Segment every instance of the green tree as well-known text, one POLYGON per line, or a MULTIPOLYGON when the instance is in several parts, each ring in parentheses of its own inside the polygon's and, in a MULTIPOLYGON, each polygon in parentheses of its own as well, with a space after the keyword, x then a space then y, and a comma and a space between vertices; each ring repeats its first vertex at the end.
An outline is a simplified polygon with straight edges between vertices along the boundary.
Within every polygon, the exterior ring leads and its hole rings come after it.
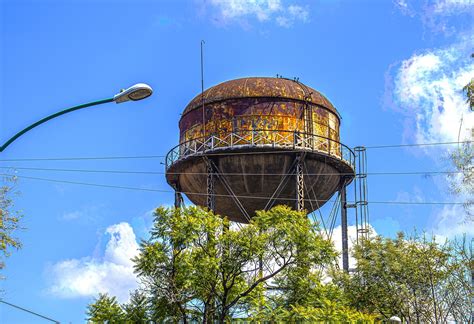
POLYGON ((473 208, 474 202, 474 145, 470 142, 465 142, 452 152, 450 156, 451 161, 456 171, 460 173, 452 174, 450 175, 451 191, 455 194, 465 198, 464 207, 466 213, 468 217, 466 220, 472 222, 474 214, 473 208))
POLYGON ((267 282, 291 271, 297 271, 299 264, 322 265, 330 262, 335 255, 331 243, 316 232, 305 215, 291 210, 286 207, 277 207, 267 212, 258 212, 249 224, 238 228, 231 228, 227 219, 195 207, 179 210, 161 208, 157 210, 155 223, 150 240, 141 244, 141 253, 135 261, 138 275, 144 281, 149 293, 157 306, 154 319, 159 320, 170 317, 177 321, 176 315, 185 322, 188 315, 197 314, 206 322, 215 317, 222 323, 230 316, 246 307, 257 291, 267 282))
MULTIPOLYGON (((470 78, 472 79, 464 86, 463 91, 466 97, 466 101, 469 105, 471 111, 474 111, 474 78, 470 78)), ((471 58, 474 58, 474 52, 472 55, 471 53, 471 58)))
POLYGON ((91 323, 102 323, 106 322, 111 324, 116 323, 124 323, 124 313, 120 305, 115 297, 110 296, 107 294, 99 294, 98 298, 94 302, 88 306, 87 313, 87 320, 91 323))
MULTIPOLYGON (((471 129, 471 142, 467 141, 451 152, 449 157, 455 169, 458 173, 449 175, 452 190, 455 194, 465 198, 465 210, 468 217, 466 220, 472 222, 474 214, 473 208, 474 204, 474 146, 472 142, 474 134, 474 129, 471 129)), ((473 77, 467 85, 462 89, 466 97, 466 101, 471 111, 474 111, 474 79, 473 77)), ((474 53, 470 55, 474 59, 474 53)))
POLYGON ((14 236, 16 231, 20 230, 20 222, 22 215, 14 209, 14 196, 18 194, 15 188, 16 179, 13 177, 6 177, 3 184, 0 188, 0 269, 4 268, 5 264, 5 258, 9 256, 12 249, 17 249, 21 248, 21 243, 18 238, 14 236))
MULTIPOLYGON (((216 322, 224 323, 238 318, 258 320, 276 320, 285 321, 294 318, 303 319, 305 315, 298 317, 290 314, 312 314, 308 319, 341 320, 349 318, 359 319, 368 318, 363 314, 351 308, 345 303, 340 289, 334 285, 321 283, 323 274, 322 269, 334 261, 336 254, 331 242, 323 238, 318 229, 308 219, 304 213, 294 211, 287 207, 278 206, 268 211, 259 212, 247 225, 230 224, 227 219, 198 207, 177 209, 157 208, 150 239, 141 242, 139 255, 134 259, 136 272, 141 282, 140 294, 137 298, 141 316, 148 313, 150 319, 156 322, 186 323, 191 320, 205 323, 216 322)), ((124 315, 128 318, 131 309, 123 305, 124 315)))
POLYGON ((473 294, 468 285, 464 284, 469 272, 468 262, 458 260, 458 254, 452 244, 440 244, 433 240, 428 240, 424 237, 416 237, 406 238, 401 232, 396 239, 378 237, 364 241, 355 247, 353 255, 357 262, 357 271, 352 275, 341 274, 336 275, 336 281, 342 288, 351 305, 357 309, 365 312, 379 314, 386 319, 394 315, 400 316, 404 321, 421 323, 428 322, 443 323, 454 317, 456 312, 469 313, 469 307, 459 311, 459 305, 467 303, 473 294))
POLYGON ((139 290, 136 290, 130 294, 130 298, 129 302, 121 306, 125 315, 124 316, 126 322, 138 324, 144 324, 148 323, 150 319, 149 315, 149 311, 148 298, 144 293, 139 290))

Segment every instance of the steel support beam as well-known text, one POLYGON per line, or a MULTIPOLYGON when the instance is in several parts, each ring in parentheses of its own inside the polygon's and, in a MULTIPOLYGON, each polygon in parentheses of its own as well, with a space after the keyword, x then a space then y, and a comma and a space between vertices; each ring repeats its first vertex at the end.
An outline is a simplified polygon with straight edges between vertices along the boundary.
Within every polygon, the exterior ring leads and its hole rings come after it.
POLYGON ((340 190, 341 202, 341 223, 342 245, 342 258, 343 270, 347 273, 349 270, 349 259, 348 238, 348 234, 347 211, 347 203, 346 188, 346 184, 345 179, 342 179, 341 184, 340 190))
POLYGON ((296 179, 296 200, 297 204, 296 206, 297 211, 303 211, 304 209, 304 176, 303 172, 304 168, 303 161, 303 157, 299 156, 297 161, 295 173, 296 179))
POLYGON ((211 211, 215 211, 215 170, 212 163, 209 161, 207 161, 207 200, 206 207, 211 211))
POLYGON ((294 173, 295 166, 296 162, 296 158, 292 163, 290 167, 287 171, 284 176, 281 180, 279 184, 266 204, 264 210, 268 210, 272 208, 276 201, 279 197, 282 191, 283 191, 287 184, 290 179, 294 173))
POLYGON ((227 180, 220 172, 218 167, 214 162, 214 161, 208 159, 207 162, 212 168, 213 172, 213 182, 214 180, 214 183, 217 178, 224 187, 229 194, 232 199, 235 203, 246 219, 249 223, 251 219, 250 216, 243 205, 238 198, 230 186, 229 182, 227 180))
POLYGON ((179 184, 179 181, 178 181, 173 185, 174 191, 175 189, 174 200, 174 207, 177 209, 182 207, 184 202, 183 197, 181 192, 181 188, 179 184))
POLYGON ((175 193, 175 198, 174 207, 177 208, 177 209, 182 207, 183 205, 183 198, 181 192, 180 192, 176 190, 175 193))

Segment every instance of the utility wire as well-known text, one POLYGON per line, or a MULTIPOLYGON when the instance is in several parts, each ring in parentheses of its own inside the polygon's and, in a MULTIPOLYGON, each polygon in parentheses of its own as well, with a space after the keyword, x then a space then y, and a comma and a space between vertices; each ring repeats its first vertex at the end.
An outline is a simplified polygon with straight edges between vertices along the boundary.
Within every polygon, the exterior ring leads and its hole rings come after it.
MULTIPOLYGON (((152 171, 116 170, 81 169, 48 168, 27 167, 4 166, 5 167, 0 167, 0 169, 17 170, 40 171, 68 172, 89 173, 97 173, 128 174, 164 175, 166 174, 173 175, 207 175, 207 172, 174 172, 152 171)), ((461 171, 408 171, 406 172, 368 172, 367 175, 375 176, 386 175, 429 175, 458 174, 463 172, 461 171)), ((239 176, 243 175, 254 176, 281 176, 292 175, 294 174, 282 173, 265 173, 237 172, 225 173, 218 173, 227 176, 239 176)), ((306 176, 353 176, 355 173, 302 173, 306 176)))
POLYGON ((112 156, 90 157, 63 157, 41 158, 23 158, 5 159, 1 159, 0 162, 4 162, 5 161, 9 162, 24 161, 63 161, 86 160, 109 160, 132 159, 148 159, 163 158, 167 156, 163 155, 145 155, 143 156, 112 156))
POLYGON ((365 146, 366 149, 375 149, 390 148, 411 147, 432 146, 442 145, 463 144, 473 143, 474 141, 457 141, 453 142, 445 142, 425 143, 404 144, 387 145, 369 146, 365 146))
MULTIPOLYGON (((16 176, 19 178, 51 182, 57 183, 61 183, 100 187, 131 190, 166 193, 175 193, 175 191, 162 189, 143 188, 124 186, 111 185, 94 183, 82 182, 45 178, 25 176, 16 176)), ((413 205, 465 205, 461 202, 419 202, 397 201, 370 201, 367 203, 374 204, 390 204, 413 205)), ((235 197, 247 199, 263 199, 267 200, 271 198, 271 197, 243 195, 236 195, 235 197)), ((188 195, 207 196, 207 193, 191 192, 181 191, 177 192, 188 195)), ((308 199, 304 199, 305 201, 322 202, 326 202, 326 200, 308 199)), ((286 197, 281 197, 280 200, 291 200, 289 201, 297 200, 296 198, 286 197)), ((215 194, 216 197, 232 197, 232 195, 222 194, 215 194)), ((10 176, 7 174, 0 174, 0 176, 10 176)))
POLYGON ((19 309, 28 313, 32 314, 50 321, 55 323, 60 324, 60 322, 42 315, 24 308, 10 303, 0 299, 0 303, 3 303, 12 307, 19 309))
MULTIPOLYGON (((84 160, 110 160, 133 159, 148 159, 165 158, 167 155, 143 155, 141 156, 109 156, 87 157, 63 157, 41 158, 21 158, 5 159, 1 159, 0 162, 7 161, 7 162, 24 161, 61 161, 84 160)), ((379 149, 388 148, 411 147, 432 146, 471 143, 473 143, 474 141, 463 141, 459 142, 444 142, 426 143, 404 144, 385 145, 369 146, 365 146, 366 149, 379 149)), ((262 154, 290 153, 294 153, 296 150, 277 150, 273 151, 262 151, 240 152, 232 152, 210 153, 204 154, 207 156, 232 155, 262 154)))

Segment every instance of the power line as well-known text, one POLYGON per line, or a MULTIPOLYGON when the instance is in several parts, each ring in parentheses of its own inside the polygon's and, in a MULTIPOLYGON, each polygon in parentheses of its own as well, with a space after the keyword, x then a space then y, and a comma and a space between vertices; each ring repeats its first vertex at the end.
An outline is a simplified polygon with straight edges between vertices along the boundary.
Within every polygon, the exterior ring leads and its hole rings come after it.
POLYGON ((390 148, 411 147, 432 146, 443 145, 462 144, 466 144, 473 143, 474 141, 456 141, 454 142, 444 142, 424 143, 404 144, 385 145, 371 146, 365 146, 366 149, 375 149, 390 148))
MULTIPOLYGON (((28 161, 62 161, 85 160, 109 160, 132 159, 148 159, 165 158, 167 155, 138 155, 136 156, 107 156, 85 157, 68 157, 24 158, 2 159, 0 162, 7 161, 5 162, 28 161)), ((365 146, 366 149, 375 149, 392 148, 411 147, 434 146, 442 145, 463 144, 473 143, 474 141, 463 141, 459 142, 445 142, 425 143, 403 144, 383 145, 365 146)), ((204 154, 207 156, 232 155, 263 154, 290 153, 293 153, 297 150, 286 150, 268 151, 237 152, 230 152, 208 153, 204 154)))
MULTIPOLYGON (((0 169, 22 170, 35 171, 69 172, 88 173, 97 173, 128 174, 160 175, 170 174, 171 175, 207 175, 207 172, 176 172, 150 171, 122 170, 74 169, 54 168, 21 167, 13 166, 6 166, 4 167, 0 167, 0 169)), ((408 171, 402 172, 369 172, 366 174, 371 176, 392 175, 432 175, 455 174, 463 173, 460 171, 408 171)), ((244 175, 253 176, 280 176, 293 175, 286 173, 266 173, 236 172, 232 172, 226 173, 224 172, 219 174, 227 176, 240 176, 244 175)), ((353 176, 353 173, 303 173, 307 176, 353 176)))
MULTIPOLYGON (((141 191, 153 192, 168 193, 175 193, 175 191, 162 189, 143 188, 124 186, 112 185, 93 183, 64 180, 45 178, 25 176, 16 176, 19 178, 35 180, 58 183, 72 184, 88 186, 109 188, 130 190, 141 191)), ((398 201, 370 201, 367 203, 374 204, 390 204, 413 205, 465 205, 461 202, 420 202, 398 201)), ((267 200, 271 197, 256 196, 252 195, 236 195, 235 197, 247 199, 263 199, 267 200)), ((188 195, 207 196, 206 193, 193 192, 179 191, 179 193, 188 195)), ((309 199, 303 199, 306 201, 322 202, 326 202, 326 200, 309 199)), ((216 197, 232 197, 232 195, 220 194, 215 194, 216 197)), ((282 197, 281 200, 288 200, 292 201, 297 199, 296 198, 286 197, 282 197)), ((9 176, 6 174, 0 174, 0 176, 9 176)))
POLYGON ((86 160, 108 160, 131 159, 149 159, 162 158, 167 157, 164 155, 146 155, 142 156, 111 156, 89 157, 63 157, 41 158, 25 158, 5 159, 1 159, 0 162, 7 161, 7 162, 38 161, 63 161, 86 160))
POLYGON ((60 324, 60 322, 42 315, 24 308, 10 303, 5 301, 1 299, 0 298, 0 303, 3 303, 10 306, 21 310, 28 313, 32 314, 50 321, 55 323, 60 324))

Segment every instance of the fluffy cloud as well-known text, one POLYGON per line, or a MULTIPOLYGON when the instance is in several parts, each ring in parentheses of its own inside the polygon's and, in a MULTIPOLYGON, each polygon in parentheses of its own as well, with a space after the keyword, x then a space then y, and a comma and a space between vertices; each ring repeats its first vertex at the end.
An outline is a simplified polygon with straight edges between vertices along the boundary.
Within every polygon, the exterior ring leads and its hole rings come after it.
MULTIPOLYGON (((442 32, 447 38, 452 37, 451 44, 443 48, 431 49, 418 52, 400 63, 393 64, 387 74, 385 103, 405 116, 404 141, 421 143, 432 142, 454 142, 460 140, 472 140, 474 132, 474 113, 469 110, 462 89, 474 75, 474 61, 471 57, 473 39, 472 32, 472 17, 474 13, 474 0, 426 0, 417 2, 409 0, 394 0, 395 4, 403 13, 420 19, 424 26, 432 32, 442 32)), ((462 206, 448 206, 441 209, 433 219, 430 231, 441 237, 450 238, 465 233, 472 235, 471 224, 466 223, 466 214, 462 206)), ((426 151, 438 164, 453 146, 438 146, 426 151)), ((446 191, 446 182, 439 181, 440 190, 446 191)), ((456 200, 461 201, 467 198, 460 195, 456 200)))
POLYGON ((297 5, 290 5, 286 11, 281 15, 279 15, 276 19, 277 24, 283 27, 287 28, 292 26, 296 21, 307 22, 309 19, 309 13, 307 9, 297 5))
MULTIPOLYGON (((460 140, 472 140, 472 135, 474 131, 474 113, 469 110, 462 89, 474 75, 474 60, 470 58, 470 45, 473 40, 472 36, 462 37, 460 41, 446 48, 427 50, 413 55, 396 66, 395 74, 389 79, 389 90, 385 99, 395 110, 405 115, 404 141, 420 143, 441 142, 454 142, 460 140)), ((461 206, 445 206, 434 219, 432 229, 434 234, 449 238, 464 233, 469 232, 467 224, 461 223, 466 214, 461 206)), ((439 163, 442 156, 446 156, 452 146, 438 146, 425 151, 439 163)), ((440 190, 446 190, 446 183, 439 183, 440 190)), ((414 200, 424 201, 422 195, 414 195, 422 198, 414 200)), ((456 200, 461 201, 466 197, 459 196, 456 200)), ((400 196, 400 200, 408 198, 400 196)))
POLYGON ((471 0, 437 0, 433 1, 431 6, 433 14, 440 15, 451 15, 471 11, 474 6, 474 2, 471 0))
POLYGON ((280 26, 285 27, 291 27, 296 21, 307 22, 309 18, 309 13, 307 8, 295 4, 285 5, 282 0, 210 0, 209 3, 217 12, 220 21, 227 23, 236 21, 241 22, 248 18, 253 18, 260 22, 273 21, 280 26))
POLYGON ((77 210, 67 212, 59 216, 58 219, 64 221, 78 221, 90 223, 97 222, 97 220, 102 218, 105 212, 104 206, 99 204, 100 205, 86 205, 81 208, 77 210))
POLYGON ((62 298, 85 297, 97 296, 98 293, 108 293, 115 296, 121 301, 127 301, 130 290, 137 288, 137 279, 133 272, 133 264, 131 260, 138 252, 138 246, 135 235, 131 226, 125 222, 113 225, 107 228, 106 233, 110 235, 110 239, 106 246, 104 256, 100 258, 85 257, 80 259, 72 259, 59 262, 54 265, 48 270, 53 279, 53 284, 50 290, 51 293, 62 298))
POLYGON ((394 0, 393 2, 396 7, 405 15, 407 15, 412 17, 416 14, 415 13, 411 5, 407 0, 394 0))
MULTIPOLYGON (((334 230, 331 239, 336 249, 341 255, 339 256, 338 263, 341 269, 342 267, 342 239, 341 226, 334 227, 334 230)), ((356 226, 348 226, 348 239, 349 255, 351 252, 353 247, 356 242, 356 226)), ((349 256, 349 268, 355 268, 356 264, 355 259, 349 256)), ((370 235, 371 237, 375 237, 377 234, 374 228, 369 225, 370 235)))
MULTIPOLYGON (((390 101, 396 110, 401 112, 406 116, 405 139, 419 143, 430 142, 457 141, 459 135, 461 139, 470 138, 471 130, 474 126, 474 113, 470 113, 461 90, 469 81, 474 73, 474 66, 467 45, 457 44, 447 48, 427 51, 414 55, 400 64, 391 84, 390 101), (461 117, 463 121, 461 127, 461 117)), ((467 40, 463 44, 468 44, 467 40)))
POLYGON ((463 207, 459 205, 447 205, 438 213, 434 221, 435 225, 432 230, 432 232, 440 243, 447 239, 459 238, 463 235, 474 236, 474 225, 473 221, 465 218, 464 213, 463 207))
POLYGON ((404 0, 394 0, 393 2, 402 14, 412 17, 418 17, 426 28, 427 27, 430 31, 439 32, 448 35, 453 34, 465 28, 471 29, 470 17, 474 16, 474 1, 470 0, 426 0, 422 1, 404 0), (467 15, 466 24, 462 24, 460 20, 453 20, 452 17, 461 15, 467 15))

